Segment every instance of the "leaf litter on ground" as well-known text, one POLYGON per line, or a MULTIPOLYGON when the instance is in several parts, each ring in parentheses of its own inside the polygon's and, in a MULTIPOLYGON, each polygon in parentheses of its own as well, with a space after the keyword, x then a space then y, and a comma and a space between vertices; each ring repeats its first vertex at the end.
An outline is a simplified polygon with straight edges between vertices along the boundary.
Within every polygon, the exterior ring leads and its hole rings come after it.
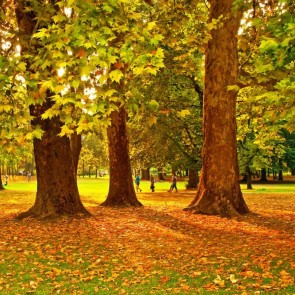
MULTIPOLYGON (((19 222, 14 220, 16 213, 28 209, 26 204, 5 205, 3 201, 0 206, 2 213, 0 220, 1 229, 0 248, 0 294, 183 294, 295 294, 294 282, 295 272, 295 226, 295 196, 288 194, 246 194, 245 199, 253 213, 231 219, 214 216, 196 215, 182 209, 182 202, 192 198, 194 193, 185 191, 179 194, 153 193, 151 198, 160 200, 178 198, 172 206, 157 206, 148 204, 142 208, 109 208, 94 206, 88 208, 93 216, 89 218, 63 218, 50 222, 28 219, 19 222)), ((148 199, 150 194, 146 193, 142 199, 148 199)))

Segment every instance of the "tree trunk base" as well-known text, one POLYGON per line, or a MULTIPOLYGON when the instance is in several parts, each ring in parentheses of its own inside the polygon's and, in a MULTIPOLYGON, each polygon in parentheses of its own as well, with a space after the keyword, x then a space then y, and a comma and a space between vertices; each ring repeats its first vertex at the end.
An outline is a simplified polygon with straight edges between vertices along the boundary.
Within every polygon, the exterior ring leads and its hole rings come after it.
POLYGON ((244 201, 244 199, 237 195, 232 192, 228 194, 219 195, 214 197, 214 192, 209 192, 205 190, 198 191, 196 196, 192 203, 186 208, 184 208, 184 211, 191 211, 196 214, 211 215, 216 215, 224 217, 235 217, 246 214, 251 213, 244 201))
POLYGON ((71 212, 60 212, 50 211, 50 212, 41 210, 35 206, 34 206, 27 211, 23 212, 16 216, 16 220, 22 220, 26 218, 33 218, 45 220, 59 219, 59 218, 67 216, 70 217, 77 217, 82 216, 84 217, 91 216, 91 213, 84 208, 80 208, 71 212))
POLYGON ((142 207, 143 205, 136 199, 138 198, 133 199, 127 198, 112 198, 108 196, 107 199, 99 206, 110 207, 142 207))

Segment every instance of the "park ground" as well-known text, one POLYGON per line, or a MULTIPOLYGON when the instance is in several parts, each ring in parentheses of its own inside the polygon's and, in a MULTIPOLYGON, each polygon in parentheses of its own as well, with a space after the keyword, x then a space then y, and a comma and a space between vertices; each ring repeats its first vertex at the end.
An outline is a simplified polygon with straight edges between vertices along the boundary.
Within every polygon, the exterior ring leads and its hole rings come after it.
POLYGON ((295 179, 283 183, 253 184, 253 190, 248 192, 242 184, 244 197, 252 213, 241 217, 230 219, 213 216, 196 215, 182 210, 193 198, 196 192, 185 190, 185 183, 179 183, 179 192, 168 193, 169 182, 156 183, 156 192, 151 194, 148 182, 142 182, 143 192, 138 194, 138 198, 144 204, 143 208, 105 208, 98 205, 105 200, 108 187, 107 179, 79 179, 79 188, 83 203, 92 214, 90 218, 64 218, 53 221, 43 221, 31 219, 15 221, 15 215, 31 207, 35 198, 36 182, 18 178, 9 183, 6 190, 0 192, 0 225, 1 229, 0 242, 0 294, 153 294, 295 294, 295 179))

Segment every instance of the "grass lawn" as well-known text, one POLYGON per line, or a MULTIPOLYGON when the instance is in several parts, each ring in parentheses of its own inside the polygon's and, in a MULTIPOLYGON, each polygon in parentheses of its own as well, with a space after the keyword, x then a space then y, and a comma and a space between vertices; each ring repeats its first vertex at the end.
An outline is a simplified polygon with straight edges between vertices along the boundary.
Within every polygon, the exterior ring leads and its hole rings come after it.
POLYGON ((294 280, 295 274, 295 183, 271 184, 253 184, 253 190, 248 192, 242 184, 243 195, 252 213, 238 218, 229 219, 212 216, 196 215, 181 209, 187 206, 195 195, 195 191, 186 191, 184 182, 178 182, 179 193, 168 193, 169 182, 156 182, 156 193, 150 193, 149 182, 143 181, 141 185, 143 192, 136 195, 145 207, 139 208, 105 208, 98 206, 106 197, 108 190, 108 179, 104 178, 95 179, 79 178, 78 183, 82 201, 92 214, 91 218, 66 218, 49 222, 30 219, 19 221, 14 220, 15 215, 31 207, 35 198, 36 182, 18 178, 8 184, 7 190, 0 192, 0 208, 2 213, 0 217, 1 234, 0 239, 0 294, 138 294, 295 294, 294 280))

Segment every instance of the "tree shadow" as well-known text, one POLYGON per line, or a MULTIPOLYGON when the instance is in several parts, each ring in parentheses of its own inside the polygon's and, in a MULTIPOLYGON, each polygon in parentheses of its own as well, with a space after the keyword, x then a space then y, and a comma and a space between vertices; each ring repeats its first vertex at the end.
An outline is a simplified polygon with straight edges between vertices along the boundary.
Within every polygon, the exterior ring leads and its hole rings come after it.
POLYGON ((250 213, 245 215, 241 215, 241 216, 235 219, 240 222, 244 222, 253 225, 257 227, 270 229, 271 230, 275 230, 280 233, 286 233, 295 236, 295 211, 294 213, 290 213, 284 212, 284 215, 279 215, 275 214, 272 216, 267 216, 260 213, 252 212, 250 213))

